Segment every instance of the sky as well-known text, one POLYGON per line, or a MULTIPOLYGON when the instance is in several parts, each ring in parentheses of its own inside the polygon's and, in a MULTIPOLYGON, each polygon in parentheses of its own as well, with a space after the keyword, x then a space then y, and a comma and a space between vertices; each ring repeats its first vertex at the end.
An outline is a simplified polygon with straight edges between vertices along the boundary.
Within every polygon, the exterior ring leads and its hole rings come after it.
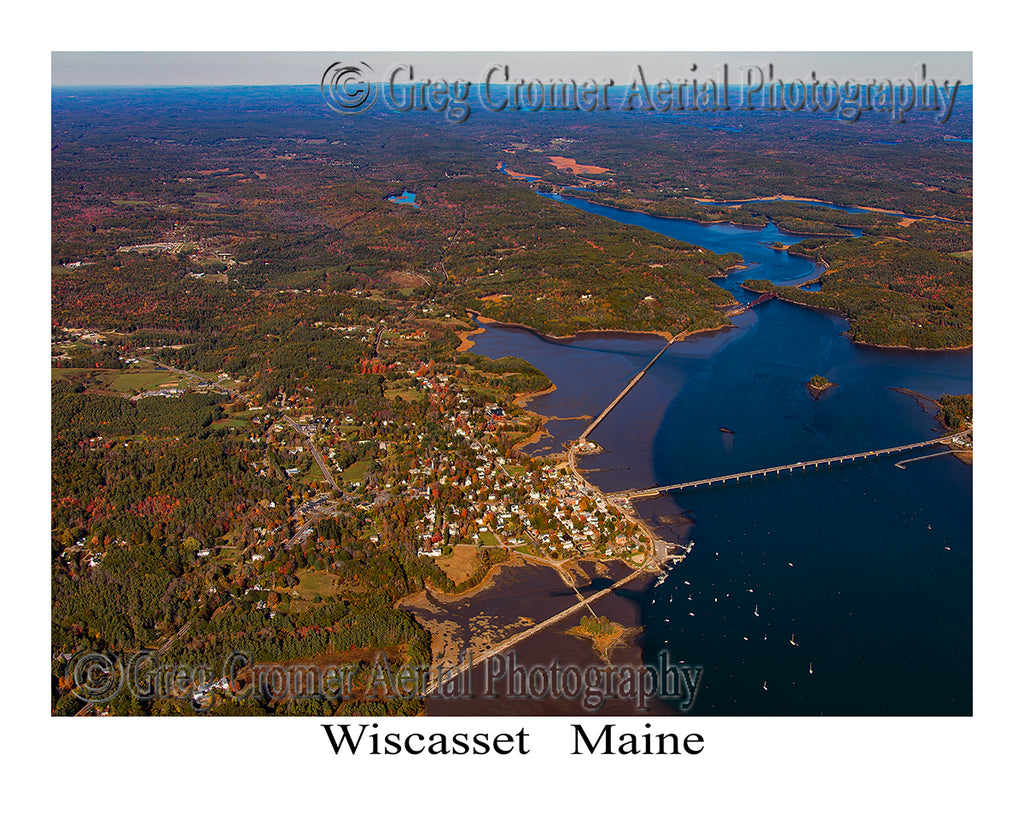
POLYGON ((629 84, 639 64, 648 80, 714 76, 727 64, 732 81, 741 81, 745 65, 757 66, 767 75, 771 64, 775 77, 785 80, 809 79, 812 70, 819 79, 916 79, 920 74, 920 65, 925 64, 928 78, 972 83, 972 52, 907 51, 903 52, 805 52, 783 51, 737 52, 714 51, 586 52, 503 51, 479 52, 363 51, 351 49, 339 52, 215 52, 149 52, 52 51, 52 86, 129 85, 133 86, 216 85, 290 85, 319 84, 326 67, 335 62, 367 62, 381 78, 393 67, 411 64, 417 78, 479 80, 491 65, 509 65, 511 79, 611 79, 629 84))

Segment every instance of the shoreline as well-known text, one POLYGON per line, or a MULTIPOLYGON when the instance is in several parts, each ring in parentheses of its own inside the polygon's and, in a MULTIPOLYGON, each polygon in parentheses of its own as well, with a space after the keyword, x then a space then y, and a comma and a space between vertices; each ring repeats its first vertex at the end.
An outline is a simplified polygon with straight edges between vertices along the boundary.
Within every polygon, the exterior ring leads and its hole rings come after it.
MULTIPOLYGON (((734 202, 738 204, 757 203, 769 203, 775 201, 779 201, 827 205, 837 208, 846 208, 908 218, 916 221, 923 220, 945 221, 965 225, 974 225, 971 221, 959 220, 948 217, 941 217, 936 214, 928 215, 917 215, 895 210, 886 209, 873 206, 855 205, 840 205, 836 202, 810 197, 798 196, 787 194, 778 194, 774 196, 758 197, 726 201, 734 202)), ((693 197, 682 197, 698 204, 728 207, 722 201, 705 198, 693 197)))
MULTIPOLYGON (((887 350, 898 350, 902 349, 917 352, 951 352, 964 351, 973 349, 973 344, 955 347, 915 347, 908 345, 890 345, 856 339, 850 336, 848 330, 843 333, 851 343, 871 348, 887 350)), ((821 313, 842 318, 849 323, 851 318, 840 310, 835 308, 807 304, 790 299, 776 293, 775 298, 781 302, 808 309, 821 313)), ((740 286, 752 293, 766 293, 771 291, 759 291, 742 284, 740 286)))
MULTIPOLYGON (((544 341, 562 344, 573 341, 585 336, 611 339, 637 337, 656 336, 666 341, 679 341, 696 334, 716 332, 735 326, 729 322, 710 328, 683 330, 676 334, 666 330, 632 330, 608 328, 597 328, 577 331, 571 334, 560 336, 551 335, 525 324, 513 322, 506 322, 486 316, 470 308, 466 308, 471 315, 482 323, 499 327, 519 329, 528 331, 544 341)), ((483 332, 487 329, 483 327, 470 331, 462 331, 458 335, 475 335, 483 332)), ((738 301, 730 304, 718 305, 724 309, 742 306, 738 301)), ((740 269, 747 266, 741 264, 740 269)))
MULTIPOLYGON (((592 588, 593 582, 599 578, 618 582, 635 575, 628 585, 639 582, 647 590, 654 573, 637 572, 637 567, 622 559, 592 555, 576 557, 557 562, 509 549, 509 560, 492 567, 481 581, 471 588, 456 594, 441 592, 429 586, 407 595, 395 603, 395 609, 408 612, 431 636, 431 662, 433 666, 460 663, 467 650, 475 657, 488 654, 495 639, 504 642, 531 631, 524 646, 543 635, 558 638, 568 636, 577 623, 571 612, 584 599, 603 598, 607 593, 603 587, 592 588), (518 604, 512 605, 506 600, 498 616, 499 622, 479 622, 480 613, 489 610, 489 600, 474 600, 493 591, 503 600, 510 582, 513 586, 524 582, 532 588, 528 595, 549 600, 569 590, 575 590, 570 606, 564 603, 539 615, 516 615, 518 604)), ((626 640, 619 645, 628 650, 641 651, 640 636, 643 632, 640 607, 632 599, 615 596, 633 609, 635 615, 626 640)), ((547 663, 552 658, 538 655, 537 661, 547 663)))
MULTIPOLYGON (((864 212, 878 213, 901 218, 900 227, 906 227, 918 221, 934 221, 973 226, 973 221, 960 220, 936 215, 917 215, 874 207, 858 205, 843 206, 830 201, 806 197, 799 197, 787 194, 773 197, 760 197, 738 200, 727 200, 736 204, 726 205, 721 201, 703 198, 683 197, 684 201, 688 200, 699 205, 716 205, 726 209, 749 203, 770 203, 776 201, 781 201, 823 205, 838 209, 848 207, 864 212)), ((573 199, 629 213, 645 215, 657 218, 685 221, 704 226, 727 224, 737 228, 759 231, 774 223, 769 219, 765 225, 759 226, 732 221, 726 218, 705 220, 688 217, 668 215, 640 208, 627 208, 596 201, 566 193, 567 188, 562 188, 556 195, 562 198, 573 199)), ((815 233, 796 231, 782 227, 775 223, 779 230, 793 236, 842 239, 851 238, 853 234, 815 233)), ((856 225, 840 225, 836 223, 838 227, 846 229, 862 229, 856 225)))
MULTIPOLYGON (((958 432, 949 427, 943 420, 940 412, 941 406, 935 399, 911 389, 900 387, 891 387, 893 391, 905 395, 914 399, 922 410, 931 413, 945 431, 954 435, 958 432)), ((969 466, 973 466, 973 449, 955 449, 951 442, 943 444, 959 461, 969 466)))
POLYGON ((868 342, 847 337, 851 343, 878 349, 891 350, 906 350, 916 352, 961 352, 973 349, 973 344, 964 346, 954 347, 914 347, 907 345, 888 345, 872 342, 868 342))
MULTIPOLYGON (((584 330, 568 336, 550 336, 527 325, 505 322, 484 316, 468 307, 467 312, 482 324, 524 330, 549 343, 563 344, 587 335, 599 338, 626 338, 653 335, 672 343, 703 336, 711 336, 734 329, 736 325, 729 320, 731 316, 739 315, 751 308, 735 302, 728 313, 723 314, 724 322, 717 327, 689 330, 673 335, 667 331, 584 330)), ((537 443, 545 437, 555 438, 546 427, 550 421, 584 419, 592 417, 587 415, 565 417, 544 415, 527 406, 535 399, 553 393, 559 388, 553 381, 550 386, 542 390, 515 394, 513 404, 541 421, 540 428, 512 447, 516 452, 525 455, 524 448, 537 443)), ((471 331, 463 331, 458 335, 464 340, 456 352, 464 352, 476 345, 469 336, 482 334, 488 327, 479 327, 471 331)), ((550 453, 540 457, 551 457, 550 453)))

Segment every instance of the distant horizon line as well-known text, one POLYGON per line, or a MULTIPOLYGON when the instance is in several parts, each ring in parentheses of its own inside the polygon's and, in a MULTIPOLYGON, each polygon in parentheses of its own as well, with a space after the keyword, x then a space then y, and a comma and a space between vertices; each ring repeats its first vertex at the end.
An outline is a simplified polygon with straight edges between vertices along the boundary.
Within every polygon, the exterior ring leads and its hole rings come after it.
MULTIPOLYGON (((92 83, 76 85, 51 85, 51 90, 86 89, 150 89, 154 90, 179 88, 320 88, 320 83, 198 83, 176 84, 138 84, 92 83)), ((513 87, 518 83, 508 83, 490 82, 493 87, 513 87)), ((973 82, 956 81, 960 88, 973 88, 973 82)), ((411 86, 419 83, 395 83, 396 86, 411 86)), ((458 78, 459 82, 479 83, 479 80, 466 80, 458 78)), ((630 83, 613 83, 617 87, 629 87, 630 83)), ((735 87, 747 87, 742 83, 729 83, 735 87)), ((793 85, 797 81, 786 81, 784 85, 793 85)), ((860 80, 859 84, 864 85, 868 80, 860 80)), ((564 82, 573 82, 570 78, 564 82)), ((855 81, 851 76, 848 81, 855 81)))

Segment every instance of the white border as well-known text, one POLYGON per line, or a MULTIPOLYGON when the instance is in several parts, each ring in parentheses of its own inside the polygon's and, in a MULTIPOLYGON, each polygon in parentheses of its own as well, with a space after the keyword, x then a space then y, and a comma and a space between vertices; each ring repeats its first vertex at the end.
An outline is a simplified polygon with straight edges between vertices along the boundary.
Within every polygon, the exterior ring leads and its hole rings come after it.
POLYGON ((8 383, 4 430, 15 445, 8 466, 16 536, 7 540, 8 637, 18 662, 5 664, 4 699, 15 715, 11 746, 17 758, 9 780, 30 803, 85 815, 226 810, 434 811, 503 816, 522 813, 659 811, 841 816, 981 812, 1007 791, 1013 727, 1005 722, 1016 710, 1017 596, 1020 540, 1009 515, 1017 496, 1007 480, 1021 447, 1013 440, 1018 350, 1011 337, 1020 291, 1015 262, 1000 246, 1013 232, 1005 197, 1013 193, 1018 156, 1012 59, 1019 47, 1008 38, 1012 26, 981 12, 875 2, 827 10, 819 3, 784 8, 755 4, 556 7, 537 0, 527 3, 445 7, 253 6, 191 2, 146 6, 135 2, 33 8, 28 38, 12 23, 20 50, 4 55, 10 97, 4 129, 11 175, 5 205, 8 245, 19 245, 8 265, 7 316, 17 377, 8 383), (49 668, 49 560, 38 533, 49 517, 45 450, 49 421, 36 405, 48 392, 40 376, 48 315, 49 180, 49 51, 58 50, 399 50, 765 50, 766 44, 781 50, 971 50, 975 51, 976 239, 976 386, 979 426, 975 502, 975 715, 966 719, 693 719, 669 721, 667 728, 703 732, 708 750, 696 758, 581 759, 565 753, 567 725, 550 719, 450 720, 456 730, 509 730, 524 726, 538 741, 528 758, 335 759, 315 720, 58 720, 50 718, 41 669, 49 668), (27 584, 21 567, 32 566, 27 584))

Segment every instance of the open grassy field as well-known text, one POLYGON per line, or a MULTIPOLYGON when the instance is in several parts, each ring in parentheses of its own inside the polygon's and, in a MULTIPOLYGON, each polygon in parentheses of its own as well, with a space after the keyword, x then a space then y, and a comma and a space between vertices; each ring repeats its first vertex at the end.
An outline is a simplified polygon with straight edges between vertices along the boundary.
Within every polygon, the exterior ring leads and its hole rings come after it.
POLYGON ((164 384, 172 384, 180 387, 180 377, 166 370, 156 371, 149 369, 139 370, 131 369, 124 371, 120 371, 110 384, 112 388, 127 394, 132 394, 157 388, 164 384))
POLYGON ((424 393, 414 389, 391 388, 384 391, 385 399, 392 400, 397 396, 408 402, 415 402, 423 399, 424 393))
POLYGON ((366 472, 373 461, 368 460, 357 461, 347 468, 342 474, 342 480, 348 482, 362 482, 366 472))
POLYGON ((210 428, 215 429, 227 428, 239 430, 244 429, 251 425, 243 419, 231 417, 232 418, 223 418, 210 424, 210 428))
POLYGON ((302 483, 311 484, 326 480, 322 470, 315 460, 311 464, 309 470, 301 477, 302 483))
POLYGON ((353 587, 343 583, 335 576, 325 571, 318 571, 311 569, 303 569, 295 573, 299 581, 298 585, 287 590, 282 588, 277 591, 288 594, 291 598, 291 611, 300 612, 317 604, 316 599, 318 595, 322 600, 336 597, 347 591, 352 591, 353 587))

